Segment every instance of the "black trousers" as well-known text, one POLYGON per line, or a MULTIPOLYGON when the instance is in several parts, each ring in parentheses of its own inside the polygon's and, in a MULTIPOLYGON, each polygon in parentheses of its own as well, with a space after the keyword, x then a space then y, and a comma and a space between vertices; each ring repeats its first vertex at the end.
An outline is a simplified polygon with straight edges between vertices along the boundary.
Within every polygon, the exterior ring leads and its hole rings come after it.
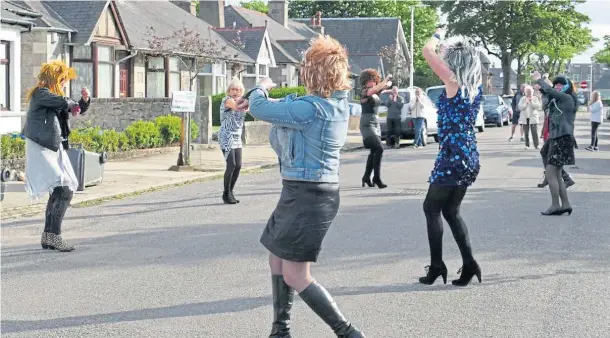
POLYGON ((239 176, 242 165, 242 148, 237 148, 229 151, 228 155, 226 158, 226 169, 224 175, 224 191, 226 192, 233 191, 234 187, 239 176))
POLYGON ((429 243, 431 255, 431 266, 441 266, 443 263, 442 254, 443 234, 444 230, 441 216, 445 218, 452 232, 461 254, 464 265, 474 261, 470 242, 466 225, 460 215, 460 207, 463 199, 467 191, 467 187, 455 186, 444 186, 432 184, 430 186, 423 206, 427 222, 427 227, 429 243))
POLYGON ((53 233, 57 235, 61 235, 61 228, 63 219, 73 197, 73 192, 67 187, 56 187, 51 194, 47 204, 45 215, 45 225, 44 232, 53 233))
POLYGON ((373 179, 381 179, 380 174, 380 169, 384 148, 380 137, 376 136, 371 136, 364 139, 364 145, 366 149, 370 149, 370 154, 368 155, 365 173, 363 179, 369 179, 373 172, 373 179))
POLYGON ((601 123, 597 122, 591 122, 591 147, 598 147, 598 129, 601 123))
POLYGON ((531 130, 531 135, 534 147, 538 148, 539 146, 539 139, 537 127, 537 124, 530 124, 530 120, 528 117, 527 122, 527 123, 522 125, 525 139, 525 144, 528 148, 530 145, 530 132, 531 130))
POLYGON ((396 144, 400 144, 401 134, 401 120, 399 117, 398 119, 392 118, 388 118, 387 121, 387 137, 386 142, 388 146, 391 146, 396 144))

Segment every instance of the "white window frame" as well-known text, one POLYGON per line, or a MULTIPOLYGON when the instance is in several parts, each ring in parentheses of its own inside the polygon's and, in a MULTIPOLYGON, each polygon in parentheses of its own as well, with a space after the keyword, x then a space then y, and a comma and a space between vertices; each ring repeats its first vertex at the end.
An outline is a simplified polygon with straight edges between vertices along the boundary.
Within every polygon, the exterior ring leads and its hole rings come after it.
POLYGON ((204 76, 208 76, 212 77, 212 93, 206 93, 206 95, 213 95, 218 94, 224 92, 226 86, 226 68, 227 64, 223 61, 216 62, 218 63, 211 64, 211 72, 206 72, 204 71, 197 74, 198 78, 204 76), (223 77, 223 85, 225 88, 218 88, 217 84, 217 80, 219 77, 223 77))

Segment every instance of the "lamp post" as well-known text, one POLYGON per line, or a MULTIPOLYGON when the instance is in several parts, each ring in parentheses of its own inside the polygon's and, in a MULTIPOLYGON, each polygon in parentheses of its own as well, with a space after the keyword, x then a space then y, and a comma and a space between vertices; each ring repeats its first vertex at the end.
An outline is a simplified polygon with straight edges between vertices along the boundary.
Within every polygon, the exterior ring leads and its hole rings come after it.
POLYGON ((428 5, 422 4, 417 4, 419 5, 415 5, 411 6, 411 10, 410 35, 410 65, 409 70, 410 76, 409 83, 409 87, 413 87, 414 85, 413 81, 414 73, 414 20, 414 16, 415 8, 418 7, 428 7, 428 5))

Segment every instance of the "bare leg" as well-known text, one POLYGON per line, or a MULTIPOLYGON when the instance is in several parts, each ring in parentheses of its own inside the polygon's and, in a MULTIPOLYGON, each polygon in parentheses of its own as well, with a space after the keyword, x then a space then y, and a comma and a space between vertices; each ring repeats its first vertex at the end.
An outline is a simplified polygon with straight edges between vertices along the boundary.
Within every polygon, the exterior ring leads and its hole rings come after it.
POLYGON ((310 272, 310 262, 293 262, 285 260, 282 260, 281 264, 281 268, 284 279, 286 283, 300 293, 311 284, 314 280, 310 272))
POLYGON ((559 193, 559 180, 563 178, 560 176, 561 169, 553 165, 546 165, 546 177, 548 181, 549 185, 549 189, 551 196, 551 206, 546 210, 549 212, 555 211, 561 209, 559 193))
POLYGON ((272 275, 282 275, 282 259, 276 256, 271 253, 269 253, 269 264, 272 275))

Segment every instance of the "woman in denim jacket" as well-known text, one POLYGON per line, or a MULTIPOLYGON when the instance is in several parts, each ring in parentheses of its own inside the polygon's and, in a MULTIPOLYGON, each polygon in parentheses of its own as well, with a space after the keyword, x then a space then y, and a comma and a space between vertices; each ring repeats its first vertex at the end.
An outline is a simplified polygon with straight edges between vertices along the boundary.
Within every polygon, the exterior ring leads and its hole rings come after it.
POLYGON ((309 95, 297 98, 289 97, 282 101, 272 101, 267 99, 268 86, 260 85, 251 91, 241 103, 240 108, 249 105, 250 113, 256 118, 274 124, 269 138, 271 145, 280 158, 283 186, 279 202, 271 216, 259 241, 270 251, 269 260, 272 277, 274 320, 270 337, 290 337, 290 314, 295 289, 307 305, 330 326, 338 337, 358 338, 365 336, 343 316, 330 294, 310 275, 310 264, 317 261, 323 239, 338 211, 340 199, 339 188, 339 163, 340 151, 346 140, 349 120, 348 93, 350 86, 348 75, 348 57, 345 48, 335 40, 326 36, 320 36, 312 40, 310 48, 305 52, 300 71, 300 76, 304 83, 309 95))

